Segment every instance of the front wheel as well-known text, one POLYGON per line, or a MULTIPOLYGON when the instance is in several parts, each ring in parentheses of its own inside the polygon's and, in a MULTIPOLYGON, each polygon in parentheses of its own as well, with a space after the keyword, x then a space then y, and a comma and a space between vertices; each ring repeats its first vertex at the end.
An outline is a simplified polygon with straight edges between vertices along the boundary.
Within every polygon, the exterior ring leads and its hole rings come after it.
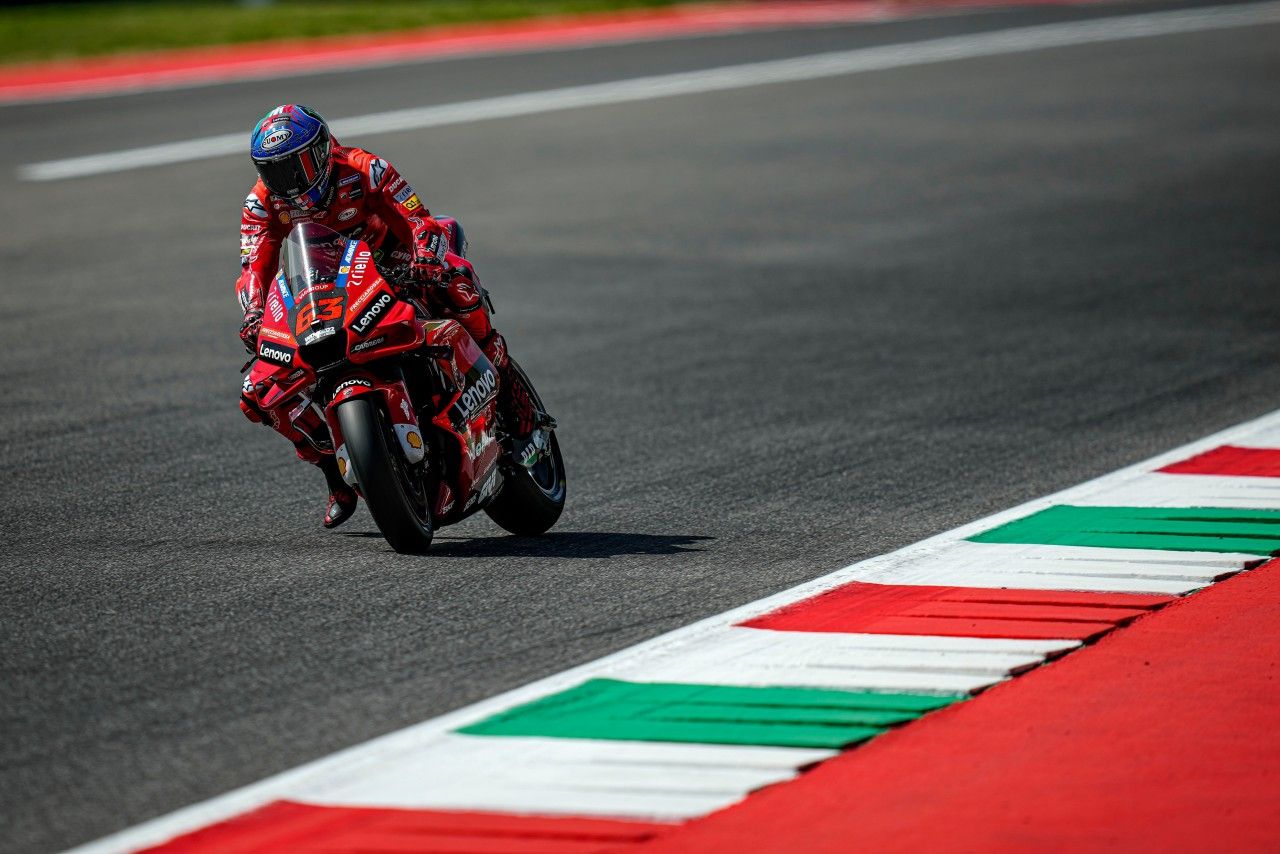
POLYGON ((426 552, 433 538, 433 526, 429 507, 420 483, 415 482, 406 462, 389 446, 387 439, 390 430, 377 407, 364 396, 341 403, 337 409, 337 417, 359 490, 379 530, 394 550, 401 553, 413 554, 426 552))

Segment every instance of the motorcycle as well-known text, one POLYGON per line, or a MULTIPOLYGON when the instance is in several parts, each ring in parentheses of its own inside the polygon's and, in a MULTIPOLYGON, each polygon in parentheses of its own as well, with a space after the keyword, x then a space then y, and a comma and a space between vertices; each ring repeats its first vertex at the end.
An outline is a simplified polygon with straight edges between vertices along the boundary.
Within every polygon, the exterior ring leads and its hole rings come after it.
MULTIPOLYGON (((465 329, 453 320, 431 319, 422 306, 379 272, 369 245, 316 223, 299 223, 285 240, 279 272, 270 287, 255 359, 247 379, 272 417, 287 417, 321 452, 334 453, 342 478, 362 496, 380 532, 397 553, 426 552, 436 528, 458 522, 483 509, 501 528, 518 535, 538 535, 552 528, 563 510, 566 494, 565 472, 553 421, 520 366, 511 364, 528 385, 540 417, 531 439, 514 449, 497 410, 500 375, 465 329)), ((449 228, 455 253, 464 253, 459 228, 449 228)))

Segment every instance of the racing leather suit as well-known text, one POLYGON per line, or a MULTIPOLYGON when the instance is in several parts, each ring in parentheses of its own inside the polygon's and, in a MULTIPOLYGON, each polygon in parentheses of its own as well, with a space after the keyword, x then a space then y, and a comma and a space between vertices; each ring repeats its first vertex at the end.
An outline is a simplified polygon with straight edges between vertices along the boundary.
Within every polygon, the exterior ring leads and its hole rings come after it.
MULTIPOLYGON (((424 244, 447 231, 448 220, 435 221, 411 187, 387 161, 358 148, 339 146, 335 140, 329 192, 321 205, 305 210, 294 207, 288 199, 271 195, 261 180, 257 181, 244 202, 240 229, 241 273, 236 283, 236 294, 246 317, 273 309, 264 296, 277 272, 281 247, 294 223, 317 221, 349 238, 362 238, 374 252, 375 261, 383 270, 409 266, 414 258, 428 252, 424 244)), ((460 255, 449 251, 443 258, 443 276, 438 286, 426 286, 424 296, 433 315, 456 320, 469 332, 502 375, 509 373, 505 341, 493 327, 471 264, 460 255)), ((316 438, 328 432, 316 416, 304 414, 296 425, 282 412, 264 409, 247 377, 242 386, 241 409, 250 420, 267 424, 293 443, 301 460, 319 464, 332 450, 318 450, 316 438)))

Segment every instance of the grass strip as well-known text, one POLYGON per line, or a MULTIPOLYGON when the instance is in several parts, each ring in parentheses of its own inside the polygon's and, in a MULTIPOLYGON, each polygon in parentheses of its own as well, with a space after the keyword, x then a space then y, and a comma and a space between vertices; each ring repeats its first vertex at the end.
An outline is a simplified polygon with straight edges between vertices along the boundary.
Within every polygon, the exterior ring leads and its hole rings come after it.
POLYGON ((267 3, 202 0, 191 2, 124 0, 120 2, 57 3, 0 8, 0 64, 241 43, 265 40, 398 31, 439 25, 512 20, 545 16, 672 6, 676 0, 368 0, 359 3, 346 0, 277 0, 267 3))

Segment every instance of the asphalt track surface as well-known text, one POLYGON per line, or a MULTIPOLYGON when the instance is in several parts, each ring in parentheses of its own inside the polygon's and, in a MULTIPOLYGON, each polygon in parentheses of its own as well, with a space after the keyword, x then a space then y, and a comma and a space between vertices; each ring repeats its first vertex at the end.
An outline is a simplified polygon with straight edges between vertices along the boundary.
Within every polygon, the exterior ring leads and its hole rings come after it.
MULTIPOLYGON (((87 840, 531 680, 1138 459, 1272 409, 1280 403, 1280 100, 1280 31, 1267 26, 1060 49, 351 140, 397 162, 433 207, 462 218, 503 329, 561 424, 571 503, 554 533, 535 541, 509 538, 482 516, 441 532, 429 557, 391 554, 364 511, 337 533, 321 531, 322 480, 275 435, 242 419, 237 407, 236 218, 252 176, 247 158, 228 158, 42 185, 1 174, 0 447, 6 472, 0 588, 0 848, 36 852, 87 840)), ((333 116, 1151 8, 1145 5, 964 14, 924 20, 448 62, 176 92, 0 109, 0 141, 11 165, 238 130, 277 101, 304 101, 333 116)))

